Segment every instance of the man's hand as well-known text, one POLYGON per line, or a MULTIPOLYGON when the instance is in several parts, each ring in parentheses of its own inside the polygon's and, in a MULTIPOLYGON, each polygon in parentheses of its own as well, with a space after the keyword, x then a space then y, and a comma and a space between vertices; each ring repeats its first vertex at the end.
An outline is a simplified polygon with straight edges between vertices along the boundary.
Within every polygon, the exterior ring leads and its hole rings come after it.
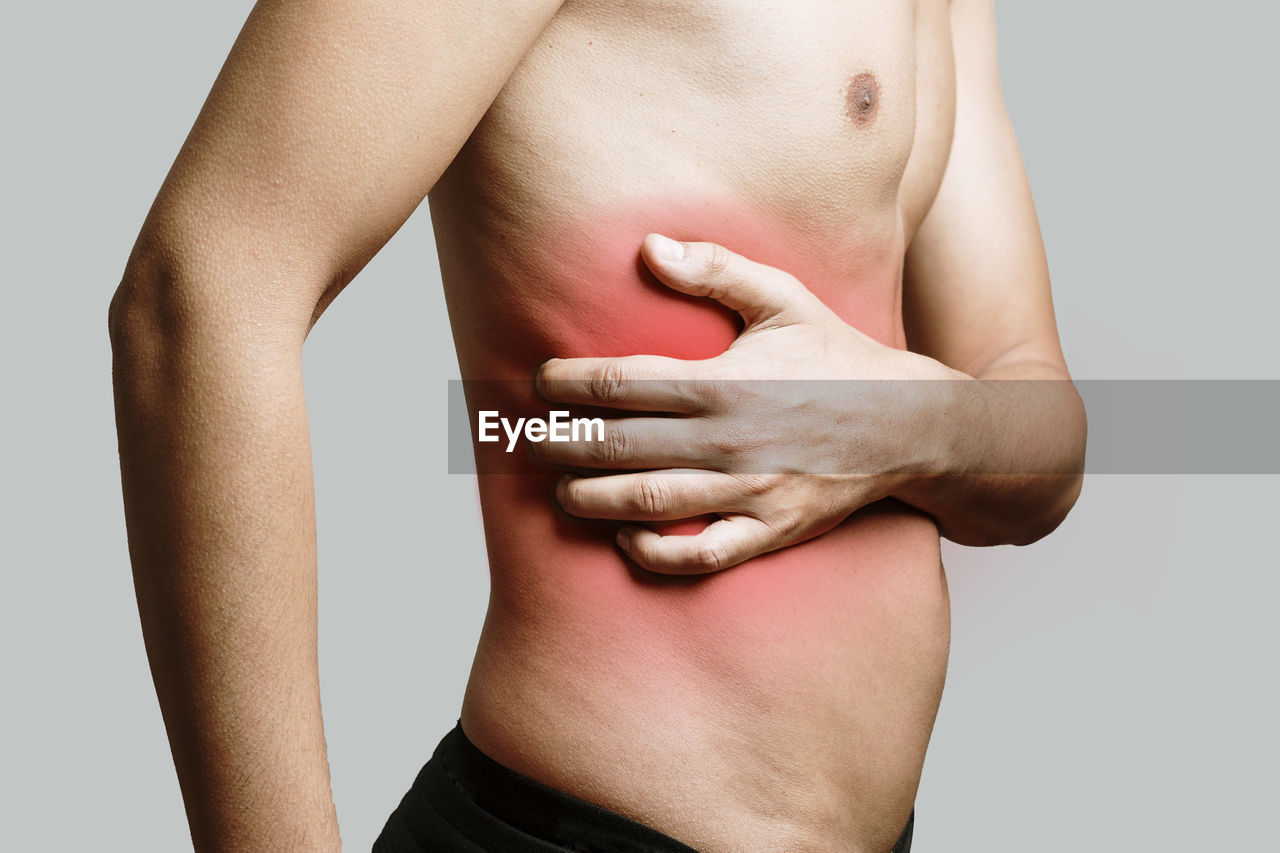
POLYGON ((624 470, 628 473, 589 477, 565 476, 556 491, 565 511, 578 517, 658 523, 711 515, 720 517, 696 535, 662 535, 646 526, 624 525, 617 542, 642 568, 661 573, 694 574, 725 569, 755 556, 823 534, 860 507, 888 496, 922 475, 945 470, 947 448, 940 443, 944 383, 907 381, 969 378, 930 358, 880 344, 843 321, 793 276, 707 243, 680 243, 652 234, 643 243, 642 256, 660 281, 677 291, 713 299, 740 313, 746 328, 723 355, 699 362, 648 356, 602 359, 549 360, 536 377, 540 393, 550 401, 678 416, 640 416, 606 420, 604 441, 544 442, 533 446, 543 461, 571 468, 624 470))
POLYGON ((859 507, 888 495, 932 516, 941 534, 964 545, 1027 544, 1047 534, 1063 520, 1081 491, 1087 426, 1083 404, 1070 379, 1057 333, 1047 263, 1027 179, 1000 90, 993 9, 989 0, 956 0, 951 5, 957 95, 953 140, 941 185, 909 240, 903 268, 903 322, 911 353, 885 347, 852 329, 791 276, 705 244, 686 244, 684 257, 662 258, 657 236, 645 239, 643 257, 660 280, 674 289, 718 300, 743 315, 747 328, 725 354, 699 363, 657 358, 552 360, 539 371, 540 386, 548 399, 681 417, 636 417, 610 422, 603 443, 543 443, 535 447, 547 461, 573 468, 618 469, 629 473, 565 480, 557 491, 565 509, 578 516, 652 523, 701 515, 720 516, 696 536, 663 536, 646 526, 625 525, 618 542, 645 569, 670 573, 710 572, 825 532, 859 507), (981 380, 923 382, 919 379, 981 380))

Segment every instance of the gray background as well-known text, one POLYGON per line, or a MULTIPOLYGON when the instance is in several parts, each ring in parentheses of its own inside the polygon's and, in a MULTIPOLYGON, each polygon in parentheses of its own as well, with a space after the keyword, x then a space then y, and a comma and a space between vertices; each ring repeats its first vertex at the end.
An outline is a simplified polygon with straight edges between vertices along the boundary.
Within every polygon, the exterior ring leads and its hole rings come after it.
MULTIPOLYGON (((0 342, 4 375, 0 627, 4 685, 0 739, 0 849, 189 849, 183 811, 143 653, 126 555, 110 394, 105 308, 139 224, 251 3, 29 3, 7 9, 0 45, 5 111, 3 233, 7 276, 0 342)), ((952 670, 919 794, 919 851, 1200 850, 1267 840, 1278 794, 1273 603, 1280 595, 1273 544, 1275 476, 1091 476, 1074 513, 1051 539, 1027 548, 945 549, 955 606, 952 670)), ((1078 378, 1280 378, 1280 347, 1272 334, 1280 298, 1271 258, 1276 222, 1274 11, 1256 4, 1007 3, 999 9, 1003 78, 1043 220, 1067 358, 1078 378)), ((457 376, 424 206, 316 327, 305 354, 319 503, 323 698, 336 801, 349 850, 365 850, 436 741, 455 721, 488 584, 473 479, 444 474, 445 380, 457 376)))

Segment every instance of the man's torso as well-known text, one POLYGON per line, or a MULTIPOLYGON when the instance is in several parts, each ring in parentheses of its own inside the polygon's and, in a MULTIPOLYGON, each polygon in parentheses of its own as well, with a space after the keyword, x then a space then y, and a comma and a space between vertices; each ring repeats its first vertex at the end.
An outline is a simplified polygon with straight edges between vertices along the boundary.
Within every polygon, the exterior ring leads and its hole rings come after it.
MULTIPOLYGON (((534 46, 430 196, 463 379, 528 380, 546 357, 652 354, 704 359, 725 350, 738 331, 734 316, 720 307, 667 291, 642 272, 637 249, 646 232, 712 242, 794 274, 848 322, 883 343, 902 348, 902 256, 938 188, 950 143, 955 98, 946 2, 730 2, 606 3, 569 0, 534 46)), ((626 563, 613 545, 612 524, 572 520, 552 507, 553 474, 509 473, 479 477, 492 581, 491 603, 461 717, 466 733, 485 753, 525 775, 648 824, 702 851, 889 849, 910 812, 945 673, 950 613, 936 530, 930 519, 891 500, 860 511, 827 535, 697 581, 648 577, 626 563)), ((517 410, 535 405, 531 382, 526 393, 506 384, 484 407, 517 410)))

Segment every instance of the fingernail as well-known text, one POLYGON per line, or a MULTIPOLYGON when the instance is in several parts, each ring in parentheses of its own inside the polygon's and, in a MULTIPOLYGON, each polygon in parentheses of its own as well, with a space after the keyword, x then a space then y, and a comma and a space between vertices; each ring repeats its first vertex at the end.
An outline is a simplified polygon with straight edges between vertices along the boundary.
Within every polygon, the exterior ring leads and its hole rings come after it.
POLYGON ((654 254, 660 261, 671 263, 682 261, 685 256, 685 249, 683 244, 661 235, 654 235, 654 254))
POLYGON ((616 541, 619 547, 625 550, 629 551, 631 546, 632 536, 631 532, 628 528, 624 527, 619 529, 616 537, 616 541))

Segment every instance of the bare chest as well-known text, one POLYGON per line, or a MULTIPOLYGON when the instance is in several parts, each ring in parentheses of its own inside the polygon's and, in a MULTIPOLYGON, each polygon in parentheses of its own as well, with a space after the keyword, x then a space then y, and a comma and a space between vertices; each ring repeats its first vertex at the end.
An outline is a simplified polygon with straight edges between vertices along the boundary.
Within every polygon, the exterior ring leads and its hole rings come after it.
POLYGON ((608 209, 619 200, 667 197, 733 199, 800 233, 857 231, 864 239, 897 242, 910 237, 937 189, 949 149, 954 110, 954 86, 945 0, 880 0, 876 2, 709 0, 634 3, 569 0, 529 53, 483 119, 446 178, 467 184, 468 194, 516 219, 562 218, 566 210, 608 209))

